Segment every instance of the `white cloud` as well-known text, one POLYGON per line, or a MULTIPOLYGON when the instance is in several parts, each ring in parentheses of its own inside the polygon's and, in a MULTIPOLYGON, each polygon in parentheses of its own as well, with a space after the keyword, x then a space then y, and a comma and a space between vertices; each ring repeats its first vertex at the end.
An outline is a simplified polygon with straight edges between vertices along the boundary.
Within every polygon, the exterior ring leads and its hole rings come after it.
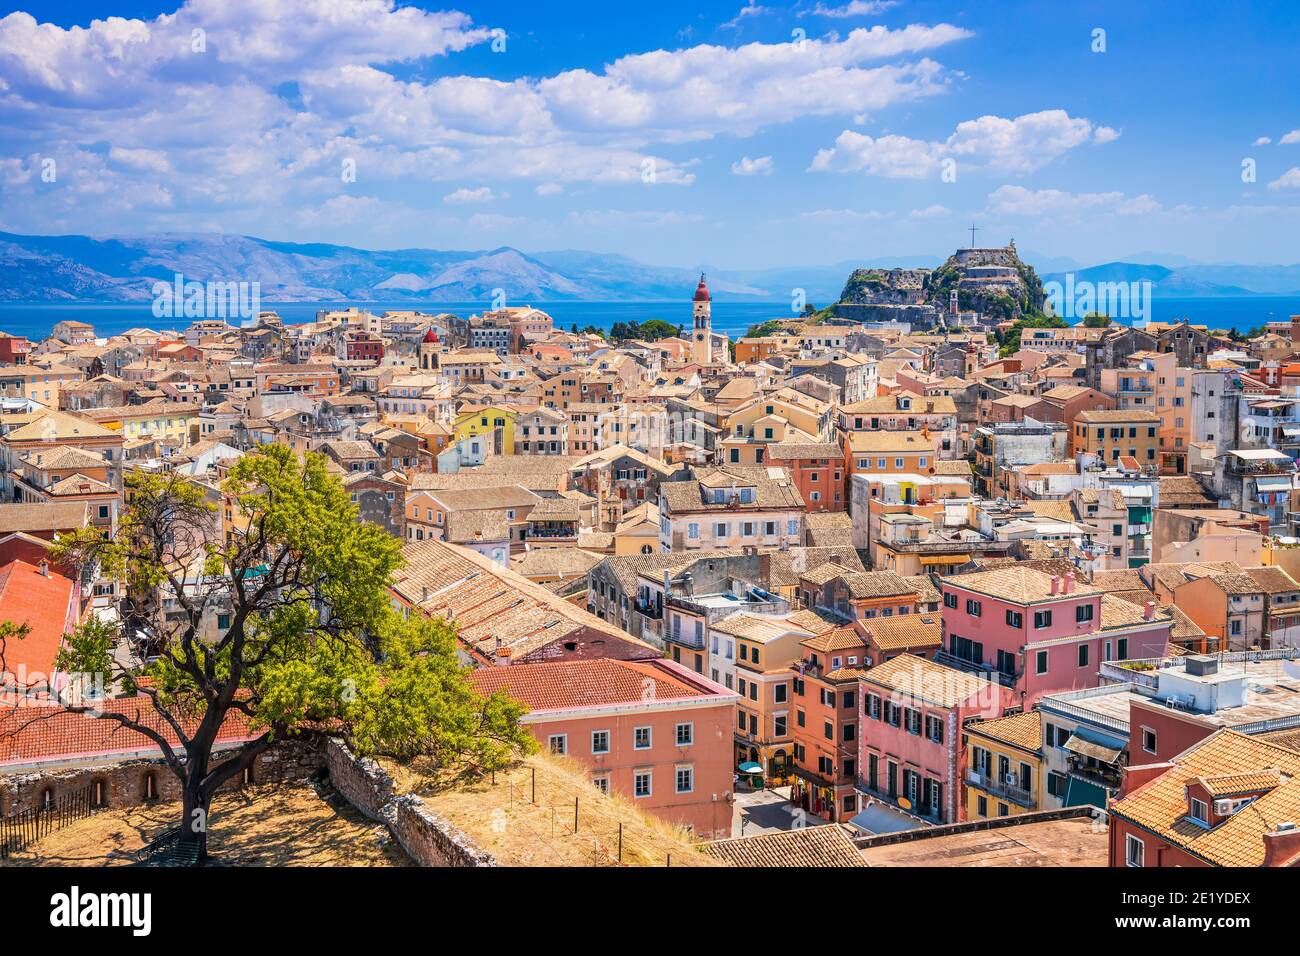
POLYGON ((400 205, 435 204, 469 181, 502 196, 502 183, 522 179, 540 195, 553 195, 575 183, 645 188, 650 163, 655 185, 691 185, 697 160, 672 149, 682 143, 742 134, 815 116, 856 116, 942 93, 956 77, 926 55, 973 34, 950 24, 863 28, 798 43, 704 44, 619 57, 603 67, 508 80, 456 73, 453 59, 426 70, 422 63, 484 43, 491 32, 457 11, 431 13, 390 0, 184 0, 173 12, 149 19, 109 18, 66 29, 19 12, 0 18, 0 177, 0 222, 22 231, 183 228, 188 220, 256 230, 274 222, 322 224, 325 214, 362 209, 356 191, 386 197, 385 184, 444 183, 410 191, 400 205), (41 189, 26 156, 55 158, 63 189, 41 189), (356 166, 357 182, 345 183, 340 174, 345 160, 356 166))
POLYGON ((752 159, 748 156, 744 156, 739 160, 732 163, 730 169, 732 174, 740 176, 771 175, 774 171, 774 159, 770 156, 757 157, 752 159))
POLYGON ((1010 119, 989 115, 959 123, 952 134, 943 142, 918 140, 894 134, 875 138, 849 130, 840 133, 832 147, 819 150, 809 168, 814 171, 862 172, 892 178, 923 178, 934 174, 946 158, 956 159, 959 168, 966 166, 1022 174, 1037 170, 1070 150, 1088 143, 1103 144, 1118 139, 1119 133, 1107 126, 1097 126, 1087 119, 1072 117, 1060 109, 1042 111, 1010 119))
POLYGON ((1291 168, 1276 180, 1271 181, 1268 185, 1269 190, 1294 189, 1300 189, 1300 166, 1291 168))
POLYGON ((1279 141, 1280 144, 1293 144, 1300 143, 1300 129, 1296 129, 1284 134, 1279 141))
POLYGON ((817 210, 800 213, 797 218, 801 220, 824 222, 877 221, 888 218, 893 214, 869 209, 861 211, 846 209, 834 209, 826 208, 817 210))
POLYGON ((1035 218, 1050 217, 1059 218, 1086 215, 1138 215, 1159 212, 1162 208, 1154 198, 1146 194, 1130 197, 1119 191, 1095 193, 1074 193, 1053 189, 1031 190, 1021 186, 1003 185, 989 195, 987 211, 992 214, 1035 218))
POLYGON ((109 161, 133 168, 163 173, 171 171, 172 167, 166 153, 160 150, 146 149, 133 149, 111 146, 109 152, 109 161))
POLYGON ((753 0, 746 0, 746 5, 742 7, 733 19, 720 25, 720 29, 737 29, 744 17, 754 16, 769 12, 769 8, 759 5, 753 0))
POLYGON ((651 228, 692 224, 704 221, 704 217, 698 214, 672 211, 585 210, 572 212, 565 218, 569 226, 595 231, 620 230, 631 227, 642 228, 651 228))
POLYGON ((1260 136, 1251 144, 1254 146, 1270 145, 1272 141, 1270 137, 1266 136, 1260 136))
POLYGON ((942 205, 935 204, 924 208, 913 210, 909 215, 908 219, 919 220, 944 218, 952 215, 952 210, 942 205))
POLYGON ((465 187, 461 187, 443 197, 443 203, 462 204, 483 203, 492 201, 502 197, 497 196, 488 186, 484 186, 472 189, 465 187))
POLYGON ((812 11, 802 11, 799 16, 811 15, 832 18, 844 18, 875 15, 897 5, 897 0, 851 0, 847 4, 836 7, 828 7, 819 1, 812 11))

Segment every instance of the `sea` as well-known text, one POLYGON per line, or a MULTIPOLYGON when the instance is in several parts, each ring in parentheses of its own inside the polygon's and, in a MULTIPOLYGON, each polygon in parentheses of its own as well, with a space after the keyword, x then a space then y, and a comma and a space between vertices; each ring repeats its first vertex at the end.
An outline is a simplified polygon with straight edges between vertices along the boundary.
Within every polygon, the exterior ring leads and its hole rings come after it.
MULTIPOLYGON (((158 319, 152 314, 152 303, 0 303, 0 331, 37 341, 47 336, 58 321, 77 320, 93 325, 99 337, 106 337, 135 327, 181 331, 191 323, 189 319, 158 319)), ((1196 298, 1153 297, 1150 320, 1163 322, 1186 319, 1195 324, 1242 331, 1300 314, 1300 296, 1267 296, 1196 298)), ((687 300, 659 301, 562 301, 529 301, 552 316, 558 328, 594 326, 606 330, 616 323, 656 319, 689 327, 691 320, 691 303, 687 300)), ((490 308, 482 301, 352 301, 324 302, 261 302, 262 311, 276 311, 286 323, 295 324, 314 320, 318 310, 363 307, 373 312, 412 310, 434 313, 447 312, 468 316, 490 308)), ((712 310, 712 328, 735 339, 752 326, 771 319, 794 318, 789 301, 730 301, 714 300, 712 310)))

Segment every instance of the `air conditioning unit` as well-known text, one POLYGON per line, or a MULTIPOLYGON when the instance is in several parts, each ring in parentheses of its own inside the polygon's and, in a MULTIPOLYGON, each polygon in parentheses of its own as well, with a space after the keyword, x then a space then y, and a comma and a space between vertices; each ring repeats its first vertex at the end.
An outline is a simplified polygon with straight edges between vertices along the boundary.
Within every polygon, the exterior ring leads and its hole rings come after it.
POLYGON ((1006 785, 1019 787, 1019 777, 1014 774, 1008 774, 1004 776, 1004 782, 1006 785))
POLYGON ((1232 807, 1233 801, 1226 799, 1222 799, 1214 801, 1214 811, 1216 815, 1223 816, 1229 815, 1233 812, 1232 807))

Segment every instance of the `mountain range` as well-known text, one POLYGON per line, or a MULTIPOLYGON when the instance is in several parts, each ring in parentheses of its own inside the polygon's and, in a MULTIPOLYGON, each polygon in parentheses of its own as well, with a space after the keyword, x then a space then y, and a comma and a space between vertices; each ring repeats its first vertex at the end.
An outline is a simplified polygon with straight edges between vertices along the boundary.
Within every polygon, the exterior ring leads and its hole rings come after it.
MULTIPOLYGON (((869 257, 821 266, 742 270, 647 265, 625 256, 574 250, 527 253, 508 247, 486 250, 440 250, 428 249, 366 250, 342 245, 277 242, 253 237, 210 233, 104 236, 31 236, 0 232, 0 302, 141 302, 153 300, 155 282, 173 282, 176 275, 202 282, 258 281, 265 302, 330 301, 438 302, 486 300, 501 288, 509 301, 602 300, 674 300, 690 294, 701 271, 707 271, 713 296, 721 300, 788 301, 801 289, 807 302, 819 305, 835 302, 848 274, 859 267, 900 268, 935 267, 942 258, 925 256, 869 257)), ((1152 281, 1158 296, 1300 295, 1300 266, 1165 265, 1113 262, 1074 271, 1075 281, 1152 281)), ((1047 267, 1070 267, 1070 259, 1041 257, 1047 267)), ((1045 274, 1044 281, 1064 281, 1064 271, 1045 274)))

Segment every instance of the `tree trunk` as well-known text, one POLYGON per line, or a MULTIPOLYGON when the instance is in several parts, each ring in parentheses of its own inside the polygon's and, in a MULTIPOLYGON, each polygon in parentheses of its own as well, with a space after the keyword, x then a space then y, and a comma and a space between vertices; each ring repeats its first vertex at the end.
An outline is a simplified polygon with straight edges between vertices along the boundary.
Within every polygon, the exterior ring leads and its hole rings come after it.
POLYGON ((199 784, 200 778, 192 774, 185 782, 182 805, 183 811, 180 842, 188 847, 194 847, 197 861, 207 857, 207 842, 211 799, 211 795, 204 793, 199 784))

